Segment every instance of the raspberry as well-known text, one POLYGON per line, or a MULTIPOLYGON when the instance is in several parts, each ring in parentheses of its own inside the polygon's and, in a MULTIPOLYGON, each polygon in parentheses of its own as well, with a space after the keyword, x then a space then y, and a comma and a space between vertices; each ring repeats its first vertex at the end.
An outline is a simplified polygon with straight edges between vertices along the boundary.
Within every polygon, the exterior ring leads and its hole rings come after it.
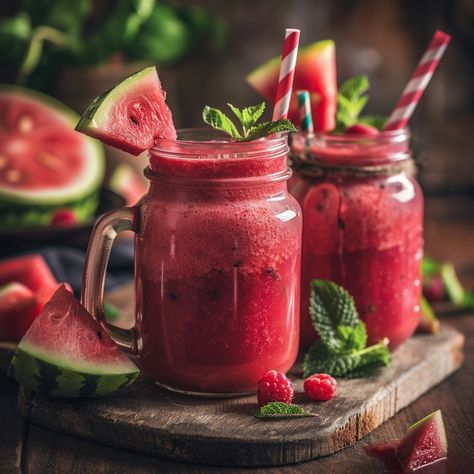
POLYGON ((258 382, 258 391, 257 396, 259 405, 262 406, 271 402, 278 402, 291 403, 293 398, 294 388, 292 383, 283 372, 278 372, 274 370, 269 370, 258 382))
POLYGON ((304 380, 304 390, 307 396, 312 400, 325 401, 329 400, 333 398, 336 392, 336 388, 337 384, 335 379, 327 374, 315 374, 304 380))
POLYGON ((64 209, 60 209, 54 212, 51 219, 50 226, 67 226, 76 224, 77 220, 74 213, 71 209, 65 208, 64 209))

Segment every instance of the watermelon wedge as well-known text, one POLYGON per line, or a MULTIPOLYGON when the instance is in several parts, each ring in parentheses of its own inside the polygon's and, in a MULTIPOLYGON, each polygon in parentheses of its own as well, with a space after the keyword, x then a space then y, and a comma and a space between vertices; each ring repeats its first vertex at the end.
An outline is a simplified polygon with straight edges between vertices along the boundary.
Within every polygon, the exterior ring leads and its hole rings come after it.
POLYGON ((433 465, 447 458, 447 440, 441 411, 437 410, 409 427, 397 450, 397 455, 403 468, 403 472, 414 472, 426 466, 433 465))
POLYGON ((85 134, 98 139, 107 144, 135 155, 153 147, 158 139, 164 139, 175 140, 177 135, 172 119, 171 111, 166 104, 164 92, 155 67, 148 67, 127 78, 108 91, 96 98, 84 113, 76 127, 77 130, 85 134))
MULTIPOLYGON (((293 92, 288 117, 295 125, 299 126, 298 104, 296 94, 296 90, 308 90, 310 94, 314 129, 318 131, 326 131, 334 129, 337 104, 337 85, 335 51, 335 45, 332 39, 313 43, 299 50, 295 71, 293 86, 293 92)), ((250 85, 268 101, 274 103, 280 68, 280 55, 268 61, 251 72, 246 78, 250 85)))
POLYGON ((6 260, 0 261, 0 286, 15 282, 19 282, 28 287, 31 291, 35 292, 45 287, 57 286, 58 283, 42 256, 38 254, 34 254, 20 257, 10 258, 6 260))
POLYGON ((122 353, 103 328, 80 304, 65 287, 61 286, 42 310, 18 345, 9 369, 9 375, 13 377, 21 384, 34 391, 57 397, 92 397, 106 394, 127 386, 135 380, 139 372, 138 368, 122 353))
POLYGON ((404 473, 424 473, 428 474, 443 473, 446 471, 446 464, 448 449, 447 441, 444 424, 441 411, 437 410, 409 427, 401 441, 390 441, 380 444, 366 446, 364 449, 367 455, 380 459, 390 472, 404 473))
POLYGON ((102 147, 94 141, 79 134, 72 129, 77 121, 77 115, 61 103, 43 94, 20 87, 0 85, 0 227, 11 227, 48 225, 53 211, 59 208, 73 208, 79 221, 86 221, 93 213, 97 205, 97 192, 102 180, 104 171, 104 156, 102 147))
POLYGON ((37 314, 36 309, 36 301, 34 293, 23 284, 17 282, 13 282, 0 288, 0 340, 4 341, 15 342, 19 341, 30 325, 37 314))
POLYGON ((112 174, 109 183, 110 188, 125 199, 128 206, 134 205, 147 192, 148 187, 139 177, 134 169, 129 165, 124 163, 117 166, 117 167, 112 174))

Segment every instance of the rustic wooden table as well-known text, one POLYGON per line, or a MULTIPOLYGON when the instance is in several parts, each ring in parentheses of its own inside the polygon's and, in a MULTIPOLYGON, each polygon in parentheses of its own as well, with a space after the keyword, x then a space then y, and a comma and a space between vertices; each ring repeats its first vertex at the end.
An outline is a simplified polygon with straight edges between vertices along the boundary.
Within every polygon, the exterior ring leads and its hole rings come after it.
MULTIPOLYGON (((459 474, 473 472, 474 458, 474 314, 449 311, 442 311, 442 322, 453 325, 466 335, 464 366, 459 371, 396 415, 361 441, 331 456, 303 464, 276 468, 259 468, 250 470, 202 466, 167 461, 132 453, 46 430, 33 425, 25 426, 22 422, 17 407, 17 386, 0 373, 0 473, 18 472, 33 473, 146 473, 150 472, 171 473, 224 473, 283 474, 296 472, 353 473, 362 472, 366 474, 383 472, 381 465, 364 454, 362 446, 400 437, 409 424, 439 407, 442 411, 446 426, 449 445, 449 457, 448 472, 459 474)), ((436 258, 453 261, 457 265, 466 286, 474 287, 474 211, 471 203, 430 199, 427 204, 426 237, 426 250, 436 258)))

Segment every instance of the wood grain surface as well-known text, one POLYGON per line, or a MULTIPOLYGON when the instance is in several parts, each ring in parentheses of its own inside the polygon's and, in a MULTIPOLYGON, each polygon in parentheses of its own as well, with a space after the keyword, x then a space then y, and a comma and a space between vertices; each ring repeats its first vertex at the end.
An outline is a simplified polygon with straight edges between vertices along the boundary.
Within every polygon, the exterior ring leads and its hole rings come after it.
POLYGON ((295 378, 297 396, 295 402, 302 405, 316 416, 308 418, 262 421, 252 416, 257 407, 255 395, 231 399, 204 399, 181 396, 160 389, 148 380, 142 380, 123 392, 97 399, 75 401, 46 398, 25 390, 20 400, 20 409, 27 420, 34 425, 105 444, 166 459, 176 460, 222 466, 276 466, 307 461, 336 452, 362 438, 432 387, 439 383, 461 365, 464 336, 450 326, 443 326, 440 336, 415 336, 394 353, 392 365, 370 377, 350 380, 338 379, 338 394, 333 401, 322 403, 310 402, 304 397, 301 378, 295 378))

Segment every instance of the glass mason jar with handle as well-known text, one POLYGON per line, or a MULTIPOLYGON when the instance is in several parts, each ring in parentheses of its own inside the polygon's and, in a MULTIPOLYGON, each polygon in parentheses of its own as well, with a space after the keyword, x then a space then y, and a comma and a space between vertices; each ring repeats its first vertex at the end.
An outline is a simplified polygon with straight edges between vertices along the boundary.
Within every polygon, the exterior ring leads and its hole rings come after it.
POLYGON ((409 134, 407 130, 397 130, 370 136, 349 134, 342 135, 318 133, 311 137, 301 133, 293 135, 291 157, 295 173, 290 182, 290 190, 302 207, 304 222, 302 250, 301 331, 301 345, 305 350, 317 337, 311 323, 309 313, 310 281, 315 278, 331 280, 347 289, 354 298, 358 311, 367 328, 369 344, 388 337, 392 350, 409 337, 416 330, 420 315, 421 278, 420 270, 423 248, 423 199, 422 192, 414 177, 415 169, 409 147, 409 134))
POLYGON ((230 395, 256 391, 257 380, 269 369, 287 371, 296 359, 299 337, 299 295, 301 228, 301 214, 298 202, 287 192, 287 181, 291 174, 286 161, 288 149, 286 137, 243 143, 225 141, 208 131, 181 131, 179 142, 162 140, 150 152, 150 166, 144 171, 150 182, 149 191, 136 206, 111 212, 100 219, 94 229, 86 258, 82 302, 97 319, 104 321, 102 302, 105 271, 112 243, 117 233, 125 229, 135 231, 135 274, 136 324, 131 331, 110 327, 111 335, 122 347, 137 356, 139 367, 161 386, 177 391, 207 395, 230 395))

